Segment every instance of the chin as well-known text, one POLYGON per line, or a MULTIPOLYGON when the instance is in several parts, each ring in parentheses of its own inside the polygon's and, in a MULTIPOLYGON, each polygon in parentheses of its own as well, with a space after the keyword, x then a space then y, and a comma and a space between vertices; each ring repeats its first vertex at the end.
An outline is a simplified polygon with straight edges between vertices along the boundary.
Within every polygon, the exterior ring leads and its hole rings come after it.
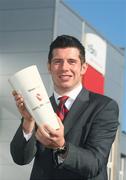
POLYGON ((60 87, 65 88, 70 88, 71 87, 70 83, 64 83, 60 85, 60 87))
POLYGON ((69 91, 73 88, 70 86, 63 86, 59 88, 63 90, 65 91, 69 91))

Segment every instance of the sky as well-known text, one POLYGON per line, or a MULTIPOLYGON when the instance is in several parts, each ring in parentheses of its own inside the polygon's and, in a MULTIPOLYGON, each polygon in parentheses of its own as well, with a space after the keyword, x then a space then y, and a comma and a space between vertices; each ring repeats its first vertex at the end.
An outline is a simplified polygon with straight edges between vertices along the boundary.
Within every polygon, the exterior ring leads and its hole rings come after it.
MULTIPOLYGON (((65 3, 71 8, 81 17, 85 20, 99 32, 106 39, 116 46, 126 48, 126 0, 64 0, 65 3)), ((125 73, 124 78, 125 80, 124 85, 125 83, 124 92, 124 112, 123 117, 122 130, 126 132, 126 51, 125 53, 125 73)))

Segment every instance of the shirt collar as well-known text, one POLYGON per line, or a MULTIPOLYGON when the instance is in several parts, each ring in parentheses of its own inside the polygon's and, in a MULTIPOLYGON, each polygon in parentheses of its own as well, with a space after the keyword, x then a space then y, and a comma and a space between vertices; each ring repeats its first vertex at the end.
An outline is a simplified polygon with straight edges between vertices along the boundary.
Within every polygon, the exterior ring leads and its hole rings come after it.
MULTIPOLYGON (((64 95, 69 96, 69 99, 67 100, 71 99, 74 103, 74 101, 80 92, 82 88, 82 84, 80 84, 72 90, 64 94, 64 95)), ((54 97, 56 101, 57 105, 59 102, 58 98, 62 96, 55 91, 54 92, 54 97)))

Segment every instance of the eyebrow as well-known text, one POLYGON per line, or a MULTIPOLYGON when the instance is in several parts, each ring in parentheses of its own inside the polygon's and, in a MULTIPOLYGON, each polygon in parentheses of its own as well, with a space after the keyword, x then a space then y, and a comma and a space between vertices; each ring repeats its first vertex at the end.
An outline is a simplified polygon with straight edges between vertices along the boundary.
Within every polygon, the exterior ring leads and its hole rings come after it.
MULTIPOLYGON (((65 60, 61 58, 55 58, 53 59, 52 60, 52 61, 57 60, 65 60)), ((70 58, 66 60, 73 60, 78 61, 78 60, 74 58, 70 58)))

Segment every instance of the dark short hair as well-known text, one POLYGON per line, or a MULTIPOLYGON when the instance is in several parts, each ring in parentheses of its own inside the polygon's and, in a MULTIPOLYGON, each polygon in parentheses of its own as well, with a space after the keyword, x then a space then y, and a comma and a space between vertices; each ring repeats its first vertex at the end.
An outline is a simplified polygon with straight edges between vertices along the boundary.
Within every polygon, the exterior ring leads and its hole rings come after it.
POLYGON ((61 48, 74 47, 78 49, 80 53, 80 55, 79 55, 82 65, 85 61, 85 49, 84 47, 78 39, 72 36, 66 35, 63 35, 59 36, 51 43, 48 56, 48 62, 50 65, 51 61, 52 57, 53 59, 53 50, 57 48, 61 48))

